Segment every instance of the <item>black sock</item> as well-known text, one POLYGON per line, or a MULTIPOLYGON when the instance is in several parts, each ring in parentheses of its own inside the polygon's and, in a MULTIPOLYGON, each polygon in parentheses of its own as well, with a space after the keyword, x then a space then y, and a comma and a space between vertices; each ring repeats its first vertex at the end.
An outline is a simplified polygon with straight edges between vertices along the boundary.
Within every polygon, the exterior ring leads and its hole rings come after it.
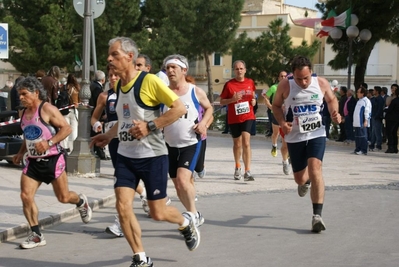
POLYGON ((40 236, 41 235, 39 226, 37 225, 31 227, 32 232, 34 232, 38 235, 40 236))
POLYGON ((84 200, 80 198, 80 200, 78 204, 76 204, 78 208, 79 207, 82 206, 84 202, 84 200))
POLYGON ((313 214, 316 215, 320 215, 321 217, 322 213, 323 204, 315 203, 313 203, 313 214))
POLYGON ((311 183, 310 178, 305 184, 309 185, 311 183))

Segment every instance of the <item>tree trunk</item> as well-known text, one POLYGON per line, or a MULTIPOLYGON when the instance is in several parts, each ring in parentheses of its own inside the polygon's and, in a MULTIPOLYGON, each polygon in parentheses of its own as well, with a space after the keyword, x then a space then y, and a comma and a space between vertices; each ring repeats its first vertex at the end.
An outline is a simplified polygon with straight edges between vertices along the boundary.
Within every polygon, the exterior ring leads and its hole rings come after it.
POLYGON ((360 53, 356 61, 355 74, 354 84, 355 88, 355 93, 358 88, 359 88, 361 83, 366 82, 367 84, 367 81, 365 81, 365 77, 368 61, 372 50, 373 50, 375 43, 370 41, 370 42, 366 44, 363 48, 360 48, 360 53))
POLYGON ((204 52, 204 57, 206 65, 207 78, 208 86, 208 98, 211 103, 215 102, 214 101, 213 95, 212 78, 210 64, 209 56, 207 52, 204 52))

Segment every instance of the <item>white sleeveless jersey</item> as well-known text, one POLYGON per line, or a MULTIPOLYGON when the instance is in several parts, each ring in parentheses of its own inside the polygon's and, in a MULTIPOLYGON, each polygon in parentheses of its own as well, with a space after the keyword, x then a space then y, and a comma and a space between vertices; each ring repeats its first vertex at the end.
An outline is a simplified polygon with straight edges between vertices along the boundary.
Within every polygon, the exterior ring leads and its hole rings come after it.
POLYGON ((293 79, 289 80, 290 90, 289 96, 284 101, 286 120, 288 122, 292 122, 292 131, 288 134, 284 138, 287 143, 295 143, 312 139, 325 136, 325 127, 322 122, 323 99, 324 95, 320 88, 317 77, 311 77, 311 83, 308 88, 304 89, 298 86, 293 79))
MULTIPOLYGON (((136 93, 132 92, 133 89, 139 96, 139 88, 142 86, 135 83, 129 91, 125 93, 118 89, 119 90, 117 99, 116 110, 118 118, 118 135, 119 139, 118 154, 131 158, 146 158, 164 155, 168 154, 163 138, 162 133, 159 129, 153 131, 147 136, 139 140, 130 135, 128 131, 133 125, 132 120, 150 121, 160 116, 160 107, 146 107, 141 100, 136 98, 136 93)), ((149 79, 150 77, 145 77, 149 79)))
MULTIPOLYGON (((199 107, 200 105, 197 97, 195 93, 195 85, 189 83, 189 88, 186 94, 179 96, 180 99, 184 104, 187 110, 186 114, 181 117, 176 121, 170 125, 166 126, 164 129, 164 135, 166 143, 171 147, 175 147, 180 148, 189 146, 197 143, 199 139, 198 138, 199 135, 195 133, 194 128, 193 130, 194 125, 198 123, 199 111, 199 107)), ((163 113, 167 112, 168 109, 165 105, 163 108, 163 113)))

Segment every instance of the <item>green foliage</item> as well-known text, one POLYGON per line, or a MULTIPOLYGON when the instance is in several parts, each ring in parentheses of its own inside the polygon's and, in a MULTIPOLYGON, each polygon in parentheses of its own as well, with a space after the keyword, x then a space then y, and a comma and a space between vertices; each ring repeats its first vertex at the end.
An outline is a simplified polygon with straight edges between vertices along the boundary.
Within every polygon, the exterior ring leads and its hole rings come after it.
MULTIPOLYGON (((145 15, 147 24, 151 29, 150 40, 145 48, 143 45, 143 51, 147 51, 152 60, 157 64, 156 67, 160 66, 164 57, 171 54, 179 53, 193 60, 206 58, 214 52, 224 53, 228 51, 234 39, 236 31, 241 20, 240 14, 243 6, 244 0, 193 0, 189 1, 171 0, 146 0, 144 5, 143 12, 145 15)), ((209 95, 213 96, 212 88, 210 82, 211 76, 208 71, 208 81, 209 95)), ((208 65, 206 70, 210 71, 210 66, 208 65)))
MULTIPOLYGON (((39 69, 47 70, 53 65, 57 65, 61 67, 66 67, 69 71, 73 71, 75 54, 82 56, 83 38, 83 18, 78 15, 74 9, 72 1, 37 0, 33 1, 29 0, 3 0, 4 8, 0 14, 0 20, 9 24, 10 56, 8 60, 17 70, 26 73, 34 73, 39 69)), ((140 13, 139 6, 140 0, 134 0, 124 1, 122 0, 115 0, 111 1, 107 1, 104 13, 98 18, 94 20, 98 69, 105 69, 108 46, 109 39, 118 35, 133 36, 137 30, 132 26, 136 26, 140 13), (124 14, 122 20, 120 14, 124 14)))
POLYGON ((292 58, 298 55, 306 56, 311 58, 316 54, 320 44, 319 41, 315 41, 309 46, 304 40, 299 47, 293 47, 290 35, 289 36, 290 27, 288 24, 282 25, 284 24, 282 19, 276 19, 269 24, 269 31, 263 33, 258 37, 254 39, 249 38, 246 32, 242 33, 235 42, 232 47, 233 60, 237 60, 240 59, 245 61, 247 66, 247 76, 259 83, 264 83, 270 85, 274 84, 276 78, 281 70, 290 71, 289 66, 292 58))

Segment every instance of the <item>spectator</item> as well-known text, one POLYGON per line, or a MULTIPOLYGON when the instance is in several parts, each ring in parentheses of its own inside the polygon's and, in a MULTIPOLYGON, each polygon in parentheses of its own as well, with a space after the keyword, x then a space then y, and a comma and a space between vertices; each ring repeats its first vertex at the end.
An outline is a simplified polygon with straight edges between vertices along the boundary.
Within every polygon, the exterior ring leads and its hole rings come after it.
POLYGON ((350 143, 354 141, 355 141, 353 125, 353 115, 357 101, 354 96, 353 97, 354 91, 351 89, 347 91, 347 99, 344 105, 344 114, 345 118, 344 122, 346 139, 345 143, 350 143))
POLYGON ((358 155, 367 155, 367 150, 368 146, 367 139, 368 141, 367 134, 368 136, 367 129, 369 128, 370 124, 371 110, 372 108, 370 100, 366 97, 367 93, 367 89, 361 86, 357 92, 358 100, 355 109, 353 117, 353 126, 355 130, 355 139, 356 147, 354 153, 358 155))
POLYGON ((11 100, 10 93, 13 86, 13 82, 11 81, 6 81, 5 86, 1 89, 0 90, 0 112, 8 110, 11 108, 11 100))
POLYGON ((387 104, 389 99, 389 104, 386 111, 385 122, 386 120, 386 131, 388 143, 388 149, 384 153, 398 153, 398 139, 397 134, 399 122, 399 100, 397 96, 399 95, 399 88, 397 84, 391 84, 391 91, 392 93, 390 97, 387 98, 387 104))
POLYGON ((57 66, 52 66, 49 71, 47 75, 47 76, 42 77, 41 81, 45 90, 47 93, 47 99, 50 104, 55 105, 58 95, 59 86, 58 86, 60 75, 60 68, 57 66))
POLYGON ((372 103, 371 123, 372 127, 371 138, 370 140, 369 151, 381 151, 382 149, 382 127, 383 113, 385 105, 385 101, 383 97, 381 94, 382 88, 379 86, 375 86, 373 92, 374 97, 372 103))
MULTIPOLYGON (((97 103, 98 98, 99 96, 103 91, 103 87, 105 83, 105 73, 100 70, 95 71, 95 75, 94 79, 91 83, 90 87, 91 93, 91 97, 89 103, 89 105, 93 107, 93 111, 95 110, 97 103)), ((106 156, 104 149, 95 145, 94 146, 94 153, 102 160, 106 160, 110 159, 110 158, 106 156)), ((100 122, 104 122, 106 118, 105 111, 102 111, 100 118, 100 122)), ((91 129, 91 137, 92 137, 98 134, 91 129)))
MULTIPOLYGON (((339 98, 339 112, 342 118, 344 118, 345 117, 344 112, 344 107, 347 100, 347 87, 343 86, 341 86, 339 92, 340 97, 339 98)), ((340 124, 339 125, 340 133, 338 139, 335 141, 340 142, 344 142, 347 138, 346 139, 345 124, 345 120, 342 120, 340 124)))

